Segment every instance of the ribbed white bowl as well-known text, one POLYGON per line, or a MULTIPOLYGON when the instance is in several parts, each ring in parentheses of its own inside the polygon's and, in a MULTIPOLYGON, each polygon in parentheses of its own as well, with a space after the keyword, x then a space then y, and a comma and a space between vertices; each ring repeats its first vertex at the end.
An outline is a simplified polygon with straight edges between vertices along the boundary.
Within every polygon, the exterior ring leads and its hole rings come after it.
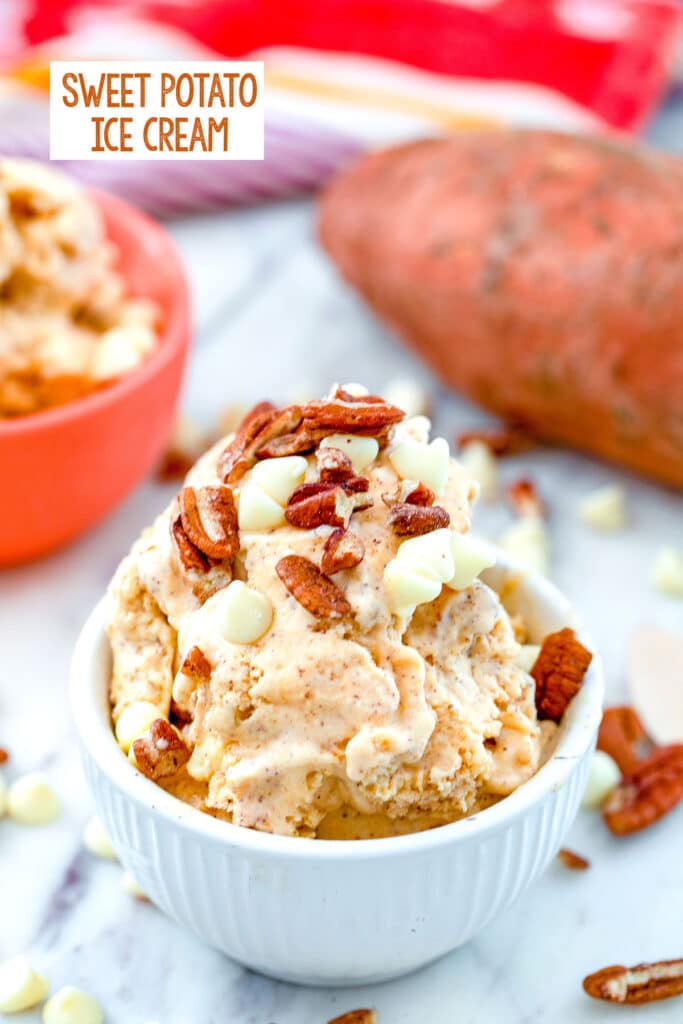
MULTIPOLYGON (((72 665, 71 696, 87 774, 100 813, 120 859, 156 905, 211 944, 248 967, 284 980, 317 985, 348 985, 388 980, 425 964, 467 941, 513 901, 537 877, 557 851, 577 811, 585 784, 601 712, 603 688, 599 659, 595 657, 583 687, 565 717, 555 754, 535 777, 497 805, 467 819, 423 833, 362 842, 316 841, 268 835, 217 821, 169 795, 138 773, 121 753, 111 731, 108 698, 110 651, 104 628, 104 608, 101 602, 88 619, 77 645, 72 665)), ((516 596, 535 637, 576 621, 567 602, 551 584, 539 578, 522 578, 516 596)), ((504 558, 486 577, 495 585, 514 571, 504 558)))

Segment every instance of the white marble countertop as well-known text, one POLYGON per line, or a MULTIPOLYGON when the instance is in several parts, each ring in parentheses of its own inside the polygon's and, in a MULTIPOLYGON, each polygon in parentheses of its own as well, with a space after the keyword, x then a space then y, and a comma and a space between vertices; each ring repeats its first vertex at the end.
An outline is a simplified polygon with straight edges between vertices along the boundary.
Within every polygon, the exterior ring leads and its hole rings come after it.
MULTIPOLYGON (((65 693, 70 652, 80 626, 131 541, 167 499, 168 489, 148 481, 104 523, 68 549, 47 560, 0 575, 0 743, 12 750, 8 776, 37 767, 48 771, 64 802, 65 813, 57 823, 36 831, 0 821, 0 959, 24 951, 49 975, 54 988, 63 983, 79 984, 102 1000, 108 1024, 320 1024, 348 1009, 368 1004, 380 1010, 380 1024, 474 1024, 612 1020, 613 1009, 588 1000, 580 990, 583 975, 604 965, 682 956, 683 809, 641 837, 618 841, 606 834, 598 815, 580 814, 567 843, 591 859, 591 870, 580 875, 552 865, 540 882, 481 936, 428 969, 387 985, 357 990, 307 990, 262 979, 203 946, 151 906, 138 903, 120 887, 120 868, 94 859, 81 848, 81 829, 93 808, 81 774, 65 693)), ((183 406, 206 423, 229 402, 269 397, 285 399, 303 388, 322 390, 333 380, 361 380, 378 389, 393 375, 416 373, 434 391, 436 431, 448 437, 485 417, 442 390, 340 282, 314 245, 310 204, 300 202, 178 222, 171 227, 186 257, 196 294, 197 333, 183 406)), ((536 478, 549 505, 554 579, 580 608, 605 658, 609 702, 625 698, 625 645, 634 626, 647 621, 682 631, 683 603, 653 593, 647 580, 654 551, 663 543, 683 544, 682 498, 574 454, 538 450, 505 463, 502 471, 512 480, 524 471, 536 478), (576 500, 599 483, 621 479, 628 491, 629 529, 606 537, 591 533, 576 520, 576 500)), ((474 523, 480 532, 494 536, 509 519, 502 507, 480 507, 474 523)), ((639 1021, 680 1021, 683 1006, 676 1000, 637 1011, 639 1021)), ((40 1015, 28 1013, 20 1020, 35 1024, 40 1015)))

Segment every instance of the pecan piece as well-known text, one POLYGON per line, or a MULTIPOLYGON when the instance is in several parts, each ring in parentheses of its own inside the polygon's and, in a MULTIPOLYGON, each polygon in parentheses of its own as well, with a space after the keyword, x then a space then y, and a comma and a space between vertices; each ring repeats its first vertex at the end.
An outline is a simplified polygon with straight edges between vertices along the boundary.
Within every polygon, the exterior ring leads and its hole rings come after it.
POLYGON ((643 1004, 683 994, 683 959, 640 964, 630 968, 619 965, 604 968, 586 977, 583 982, 584 991, 593 998, 621 1004, 643 1004))
POLYGON ((612 757, 624 775, 634 771, 649 747, 649 741, 644 727, 636 711, 631 706, 614 706, 604 711, 598 736, 597 748, 612 757))
POLYGON ((315 482, 302 484, 292 493, 285 511, 285 518, 291 525, 303 529, 313 529, 321 525, 327 525, 346 528, 353 512, 369 508, 372 504, 372 497, 364 490, 355 491, 347 489, 347 484, 353 485, 364 479, 355 477, 341 485, 330 483, 315 482))
POLYGON ((570 870, 575 870, 582 871, 587 870, 590 866, 590 862, 585 858, 570 849, 563 848, 558 851, 557 858, 564 867, 570 870))
POLYGON ((324 574, 331 575, 339 571, 353 568, 361 562, 365 553, 364 545, 360 537, 354 533, 338 528, 331 532, 325 543, 321 559, 321 569, 324 574))
POLYGON ((232 560, 239 549, 238 519, 232 490, 225 486, 206 486, 204 487, 185 487, 181 490, 179 498, 182 525, 185 533, 194 546, 210 558, 219 560, 224 559, 232 560))
POLYGON ((305 404, 302 408, 305 428, 323 429, 329 433, 355 433, 372 436, 376 433, 404 419, 405 415, 403 411, 382 401, 368 401, 365 397, 353 402, 334 400, 313 401, 305 404))
POLYGON ((225 483, 233 483, 241 479, 245 472, 253 466, 257 460, 257 452, 263 450, 278 437, 295 431, 302 421, 301 409, 297 406, 290 406, 278 411, 268 403, 259 403, 244 419, 235 436, 221 455, 219 462, 219 472, 225 483))
POLYGON ((531 670, 531 674, 536 684, 535 700, 539 719, 550 719, 558 723, 568 705, 579 690, 592 659, 592 655, 578 640, 573 630, 566 628, 545 637, 538 657, 531 670))
POLYGON ((413 505, 427 507, 433 505, 436 498, 434 491, 426 485, 420 481, 408 480, 403 480, 399 482, 396 490, 393 494, 387 493, 382 494, 382 500, 389 508, 398 503, 404 502, 413 505))
POLYGON ((543 517, 545 513, 545 506, 532 481, 525 478, 512 482, 506 489, 506 495, 515 513, 520 516, 534 516, 543 517))
POLYGON ((171 524, 171 532, 183 572, 193 592, 198 599, 203 601, 220 589, 228 585, 232 579, 232 571, 229 565, 224 562, 217 563, 208 557, 194 545, 187 535, 183 527, 180 514, 171 524))
POLYGON ((136 765, 144 775, 155 781, 173 774, 190 759, 190 750, 180 735, 165 719, 159 718, 153 722, 146 735, 134 741, 132 747, 136 765))
POLYGON ((331 483, 337 483, 348 480, 354 476, 353 466, 350 458, 340 449, 332 447, 320 447, 317 452, 318 474, 321 482, 331 483))
POLYGON ((211 664, 199 647, 193 646, 185 657, 180 668, 181 673, 196 682, 205 682, 209 680, 212 672, 212 668, 211 664))
POLYGON ((259 449, 256 453, 258 459, 275 458, 310 452, 314 450, 318 440, 307 431, 300 428, 293 432, 287 433, 275 438, 259 449))
POLYGON ((424 506, 414 505, 407 502, 398 502, 393 505, 389 512, 388 521, 393 532, 399 536, 418 536, 449 525, 450 521, 449 513, 443 508, 439 506, 424 506))
POLYGON ((364 1008, 349 1011, 329 1021, 328 1024, 377 1024, 377 1014, 375 1010, 364 1008))
POLYGON ((654 749, 630 774, 626 775, 608 798, 603 810, 604 821, 611 832, 616 835, 627 835, 649 827, 672 810, 683 797, 683 745, 677 744, 654 749))
POLYGON ((334 582, 321 572, 315 564, 303 556, 289 555, 280 559, 276 566, 276 572, 288 591, 309 613, 318 618, 341 618, 351 612, 351 606, 342 591, 334 582))
POLYGON ((8 751, 4 748, 0 746, 0 764, 6 764, 9 759, 9 755, 8 751))
POLYGON ((336 385, 329 394, 329 400, 335 400, 347 402, 352 404, 361 402, 370 403, 376 403, 385 404, 386 400, 382 396, 367 394, 353 394, 345 389, 340 385, 336 385))
POLYGON ((521 453, 535 446, 532 438, 520 428, 511 427, 506 428, 487 430, 474 430, 461 433, 456 440, 460 449, 470 443, 478 441, 486 445, 495 456, 502 457, 521 453))

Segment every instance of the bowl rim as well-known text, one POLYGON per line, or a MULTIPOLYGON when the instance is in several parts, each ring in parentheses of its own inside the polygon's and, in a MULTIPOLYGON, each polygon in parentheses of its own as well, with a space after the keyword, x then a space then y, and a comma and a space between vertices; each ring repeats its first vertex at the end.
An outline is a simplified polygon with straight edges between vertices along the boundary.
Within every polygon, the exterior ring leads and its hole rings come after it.
POLYGON ((135 232, 156 237, 163 247, 167 271, 171 270, 176 280, 173 292, 174 298, 154 350, 139 366, 112 382, 86 395, 45 410, 5 420, 0 419, 0 442, 7 438, 22 436, 51 429, 103 409, 112 404, 125 401, 131 393, 145 387, 165 367, 176 359, 178 354, 189 346, 190 298, 189 285, 180 251, 172 237, 162 225, 132 204, 118 196, 100 189, 86 187, 85 191, 107 218, 130 224, 135 232))
POLYGON ((546 795, 563 787, 579 762, 593 748, 602 712, 604 686, 601 658, 569 602, 549 580, 527 572, 499 551, 496 567, 517 578, 538 607, 545 607, 576 630, 583 643, 593 652, 593 659, 582 687, 566 713, 554 753, 533 777, 491 807, 459 820, 424 831, 399 836, 361 840, 310 840, 261 832, 216 819, 168 793, 140 773, 120 751, 111 727, 108 698, 104 678, 98 687, 96 678, 105 674, 111 655, 104 627, 108 597, 101 598, 86 620, 73 652, 69 688, 72 713, 84 754, 91 758, 110 783, 144 810, 168 824, 226 848, 237 847, 263 855, 313 860, 359 860, 420 854, 448 844, 457 844, 507 827, 546 795))

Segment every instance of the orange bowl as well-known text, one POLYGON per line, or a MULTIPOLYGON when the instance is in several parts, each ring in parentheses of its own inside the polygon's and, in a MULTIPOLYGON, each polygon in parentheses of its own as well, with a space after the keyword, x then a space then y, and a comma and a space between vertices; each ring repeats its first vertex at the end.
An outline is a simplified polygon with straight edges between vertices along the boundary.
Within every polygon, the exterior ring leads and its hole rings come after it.
POLYGON ((151 469, 162 450, 171 429, 189 343, 190 329, 189 291, 180 257, 172 239, 160 226, 122 200, 94 190, 90 193, 104 217, 107 233, 119 252, 118 269, 133 295, 155 299, 162 311, 163 327, 157 349, 139 368, 99 391, 50 410, 0 423, 0 566, 15 564, 56 549, 98 522, 122 500, 151 469))

